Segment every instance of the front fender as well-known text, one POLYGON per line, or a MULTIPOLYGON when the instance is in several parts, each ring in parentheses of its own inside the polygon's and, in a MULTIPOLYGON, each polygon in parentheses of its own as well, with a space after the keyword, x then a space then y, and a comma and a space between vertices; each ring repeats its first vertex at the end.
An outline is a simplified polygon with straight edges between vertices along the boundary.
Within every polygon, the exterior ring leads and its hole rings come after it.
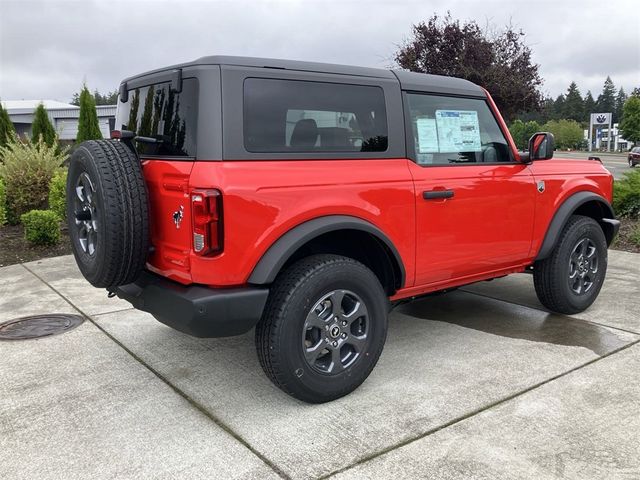
POLYGON ((582 191, 573 194, 564 201, 557 210, 547 229, 542 245, 535 259, 536 261, 544 259, 548 257, 556 244, 561 233, 570 217, 582 206, 590 202, 596 202, 601 211, 600 218, 596 219, 600 222, 611 226, 612 231, 607 236, 607 240, 610 245, 617 232, 619 224, 615 217, 612 207, 605 198, 593 192, 582 191))

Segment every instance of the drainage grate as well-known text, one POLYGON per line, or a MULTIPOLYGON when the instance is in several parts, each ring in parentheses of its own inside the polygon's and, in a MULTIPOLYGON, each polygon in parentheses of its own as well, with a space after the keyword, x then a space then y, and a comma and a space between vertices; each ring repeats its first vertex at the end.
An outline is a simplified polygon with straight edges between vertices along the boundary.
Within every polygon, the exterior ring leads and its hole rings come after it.
POLYGON ((84 322, 84 318, 78 315, 60 314, 47 314, 24 317, 8 321, 0 324, 0 340, 22 340, 42 337, 60 334, 73 329, 84 322))

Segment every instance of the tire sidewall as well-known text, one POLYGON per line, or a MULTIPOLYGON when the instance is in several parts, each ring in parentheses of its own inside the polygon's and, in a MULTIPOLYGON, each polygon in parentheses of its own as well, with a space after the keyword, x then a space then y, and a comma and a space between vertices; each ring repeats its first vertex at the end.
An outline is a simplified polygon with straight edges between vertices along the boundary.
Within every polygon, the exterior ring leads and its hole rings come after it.
POLYGON ((558 256, 556 264, 558 267, 558 284, 562 294, 573 308, 579 311, 582 311, 589 307, 596 299, 603 285, 606 275, 608 256, 607 243, 601 228, 598 223, 589 218, 584 218, 583 220, 572 225, 570 230, 564 238, 558 250, 558 256), (589 291, 580 295, 576 294, 569 286, 568 280, 570 257, 576 245, 584 238, 590 239, 593 243, 596 249, 598 257, 598 271, 593 285, 589 291))
POLYGON ((307 397, 311 401, 325 401, 339 397, 355 389, 366 379, 377 362, 385 343, 387 331, 387 311, 386 296, 376 277, 366 267, 355 264, 342 264, 338 263, 324 267, 300 285, 290 297, 282 313, 283 322, 277 350, 284 373, 294 381, 302 397, 307 397), (306 361, 302 346, 302 336, 307 315, 315 304, 326 294, 339 289, 349 290, 359 296, 366 306, 369 318, 369 342, 364 353, 348 368, 338 374, 323 374, 313 369, 306 361))
POLYGON ((81 146, 76 149, 71 157, 67 179, 67 190, 68 194, 67 209, 67 222, 70 239, 73 244, 73 251, 77 264, 83 275, 91 283, 101 276, 101 270, 105 262, 106 233, 104 194, 102 187, 102 180, 98 170, 88 150, 81 146), (96 250, 92 256, 84 252, 80 244, 78 236, 78 230, 75 222, 74 201, 76 182, 83 173, 87 173, 95 189, 95 201, 98 225, 96 250))

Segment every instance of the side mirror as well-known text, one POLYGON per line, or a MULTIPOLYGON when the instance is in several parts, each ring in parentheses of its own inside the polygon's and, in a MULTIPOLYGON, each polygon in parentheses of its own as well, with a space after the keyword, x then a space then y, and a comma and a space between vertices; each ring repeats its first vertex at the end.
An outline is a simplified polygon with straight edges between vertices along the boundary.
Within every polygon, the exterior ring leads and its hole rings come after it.
POLYGON ((552 133, 546 132, 537 132, 529 139, 529 161, 549 159, 553 157, 554 149, 554 137, 552 133))

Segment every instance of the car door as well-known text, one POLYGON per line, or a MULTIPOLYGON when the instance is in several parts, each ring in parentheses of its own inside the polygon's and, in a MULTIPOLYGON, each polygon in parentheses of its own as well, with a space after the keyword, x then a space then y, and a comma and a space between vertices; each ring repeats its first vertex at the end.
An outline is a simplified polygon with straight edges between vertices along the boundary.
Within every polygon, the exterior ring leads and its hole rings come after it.
POLYGON ((445 284, 456 280, 499 271, 526 261, 532 241, 536 188, 535 182, 527 165, 515 160, 514 155, 486 99, 457 97, 422 93, 405 93, 404 98, 407 120, 408 155, 414 160, 409 166, 415 184, 416 214, 416 285, 445 284))

